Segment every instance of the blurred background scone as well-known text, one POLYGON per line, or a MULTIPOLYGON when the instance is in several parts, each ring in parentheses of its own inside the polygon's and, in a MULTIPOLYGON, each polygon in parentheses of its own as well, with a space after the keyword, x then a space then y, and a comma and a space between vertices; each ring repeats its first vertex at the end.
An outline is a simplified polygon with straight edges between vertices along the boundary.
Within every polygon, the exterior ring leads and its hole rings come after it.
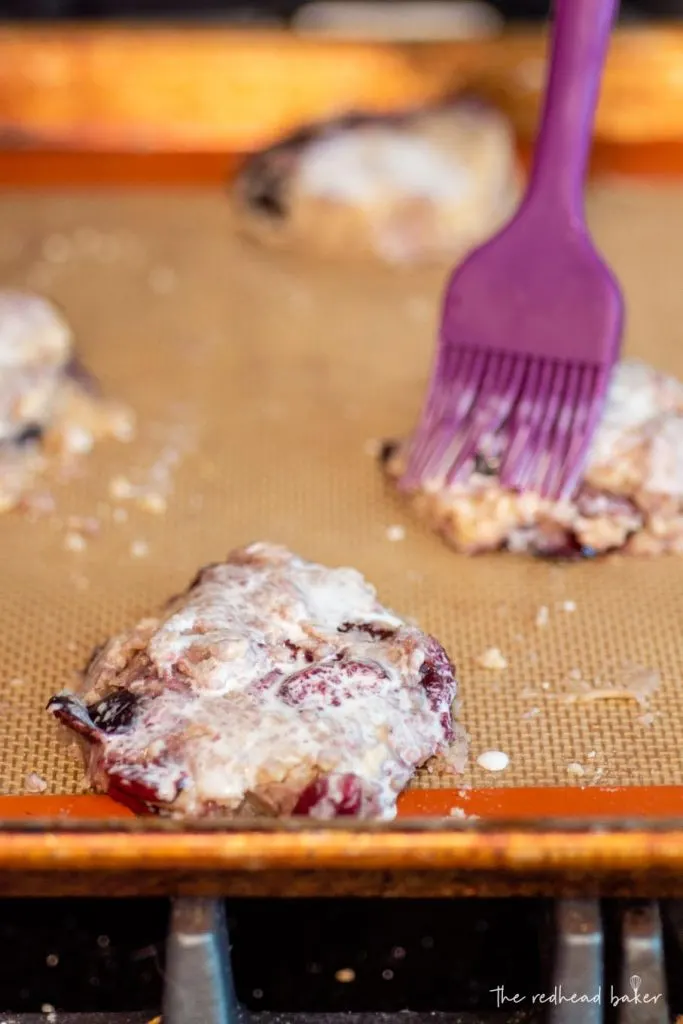
POLYGON ((99 395, 96 382, 77 359, 72 331, 60 310, 42 296, 16 290, 0 290, 0 513, 30 502, 31 491, 51 463, 64 469, 90 450, 98 440, 112 437, 125 442, 131 439, 134 429, 133 414, 126 408, 99 395))
POLYGON ((390 117, 356 115, 306 129, 251 158, 236 181, 232 198, 236 219, 241 230, 265 245, 319 255, 349 258, 371 256, 393 264, 455 260, 491 235, 514 211, 520 196, 520 174, 512 129, 504 115, 481 100, 467 96, 431 110, 390 117))

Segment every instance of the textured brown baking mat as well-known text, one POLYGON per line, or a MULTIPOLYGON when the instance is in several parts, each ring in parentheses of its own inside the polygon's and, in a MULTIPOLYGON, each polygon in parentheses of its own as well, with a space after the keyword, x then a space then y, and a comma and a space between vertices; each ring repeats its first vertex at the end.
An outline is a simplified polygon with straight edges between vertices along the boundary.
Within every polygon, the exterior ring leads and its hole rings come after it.
MULTIPOLYGON (((464 776, 421 773, 415 787, 683 785, 683 559, 551 565, 506 555, 474 559, 456 556, 414 521, 383 482, 371 452, 377 439, 399 435, 414 421, 430 363, 443 272, 318 266, 259 250, 233 237, 225 198, 216 191, 5 193, 0 201, 0 284, 30 286, 60 302, 74 326, 83 358, 110 394, 131 403, 139 418, 139 437, 132 445, 106 444, 90 455, 81 477, 56 489, 57 512, 34 521, 13 514, 0 518, 0 793, 74 794, 84 790, 80 765, 43 709, 50 694, 71 682, 93 646, 183 587, 200 564, 221 558, 231 547, 259 538, 285 543, 310 559, 357 566, 377 585, 381 599, 440 637, 460 670, 463 720, 470 736, 470 766, 464 776), (168 496, 163 515, 124 497, 122 479, 168 496), (68 517, 94 517, 100 529, 80 551, 70 549, 68 517), (584 691, 610 686, 653 691, 647 701, 586 699, 584 691), (509 754, 509 768, 494 775, 476 766, 477 755, 492 748, 509 754), (476 659, 491 645, 500 649, 509 667, 499 672, 478 668, 476 659)), ((623 280, 629 302, 627 350, 683 377, 683 187, 610 183, 596 187, 588 205, 596 235, 623 280)))

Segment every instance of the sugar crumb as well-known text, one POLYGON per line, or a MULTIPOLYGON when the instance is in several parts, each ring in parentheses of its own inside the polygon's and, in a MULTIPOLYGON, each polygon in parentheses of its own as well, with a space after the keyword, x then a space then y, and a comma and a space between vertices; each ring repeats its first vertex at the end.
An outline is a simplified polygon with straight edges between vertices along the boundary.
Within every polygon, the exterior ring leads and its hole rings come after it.
POLYGON ((541 606, 538 610, 535 621, 535 625, 540 628, 547 626, 549 619, 549 610, 547 606, 541 606))
MULTIPOLYGON (((620 668, 612 681, 606 681, 596 678, 592 681, 592 686, 585 682, 582 691, 565 694, 564 701, 571 703, 580 703, 613 700, 634 702, 646 708, 661 682, 660 674, 655 670, 636 665, 625 665, 620 668)), ((570 678, 576 678, 570 672, 570 678)))
POLYGON ((83 426, 76 424, 66 424, 62 431, 62 443, 65 451, 74 455, 83 454, 87 454, 92 451, 95 442, 92 432, 83 426))
POLYGON ((143 494, 139 501, 140 507, 145 511, 155 514, 160 515, 166 512, 167 508, 167 501, 161 494, 153 492, 143 494))
POLYGON ((495 647, 489 647, 482 654, 478 656, 476 660, 478 665, 483 668, 490 670, 503 670, 507 668, 507 662, 501 651, 495 647))
POLYGON ((46 791, 48 787, 47 781, 35 772, 29 772, 25 778, 25 784, 26 790, 30 793, 42 793, 46 791))
POLYGON ((488 771, 495 772, 501 771, 507 768, 509 764, 509 757, 505 752, 497 750, 488 750, 479 755, 476 763, 482 768, 488 771))
POLYGON ((85 550, 87 545, 86 541, 83 535, 77 532, 70 531, 65 535, 64 542, 65 549, 74 552, 81 552, 85 550))
POLYGON ((83 535, 94 536, 100 532, 101 528, 101 522, 97 517, 91 516, 78 516, 74 515, 67 518, 67 527, 69 531, 83 535))
POLYGON ((129 480, 123 476, 116 476, 111 479, 109 483, 109 493, 111 497, 117 500, 123 500, 131 497, 133 493, 133 487, 129 480))
POLYGON ((567 773, 572 776, 579 777, 583 776, 585 773, 585 769, 580 763, 576 762, 570 762, 567 766, 567 773))
POLYGON ((479 820, 481 816, 467 813, 463 808, 454 807, 449 810, 449 816, 461 820, 472 821, 479 820))
POLYGON ((122 507, 118 506, 113 509, 112 514, 112 519, 115 523, 119 524, 124 523, 128 520, 128 513, 126 509, 122 507))
POLYGON ((135 540, 130 547, 130 553, 133 558, 145 558, 149 553, 149 544, 143 540, 135 540))
POLYGON ((386 536, 389 541, 396 542, 401 541, 405 538, 406 532, 404 527, 400 525, 392 525, 386 528, 386 536))
POLYGON ((123 410, 120 416, 112 426, 112 431, 115 438, 122 443, 128 443, 132 441, 136 434, 135 419, 133 415, 123 410))
POLYGON ((576 611, 576 603, 571 600, 567 600, 562 602, 560 606, 561 610, 567 613, 571 613, 576 611))

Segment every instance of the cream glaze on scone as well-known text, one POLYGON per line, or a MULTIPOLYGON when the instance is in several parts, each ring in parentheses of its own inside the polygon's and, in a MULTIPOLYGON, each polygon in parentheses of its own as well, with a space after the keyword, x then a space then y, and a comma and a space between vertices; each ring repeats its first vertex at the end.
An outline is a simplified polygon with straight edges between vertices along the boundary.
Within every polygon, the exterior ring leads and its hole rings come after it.
POLYGON ((92 393, 92 383, 75 361, 72 332, 62 314, 47 300, 30 292, 0 291, 0 512, 13 508, 25 499, 51 462, 63 464, 90 450, 98 439, 108 437, 129 440, 133 430, 132 417, 127 410, 92 393))
MULTIPOLYGON (((446 487, 443 478, 431 479, 409 498, 417 514, 457 550, 472 553, 501 549, 552 556, 590 555, 621 549, 634 554, 683 553, 683 384, 639 361, 627 360, 615 369, 602 422, 594 439, 581 486, 573 500, 559 503, 545 500, 533 493, 514 493, 499 487, 495 471, 496 444, 471 465, 471 475, 465 484, 446 487)), ((385 465, 390 477, 397 479, 403 471, 406 447, 398 445, 386 451, 385 465)), ((499 452, 504 444, 503 437, 497 441, 499 452)))
POLYGON ((478 100, 464 98, 443 107, 399 116, 352 116, 305 130, 251 159, 236 182, 233 203, 239 226, 262 243, 306 252, 352 258, 370 254, 392 264, 456 258, 492 234, 512 214, 520 196, 520 182, 512 130, 504 115, 478 100))
POLYGON ((398 796, 415 768, 446 748, 454 737, 451 705, 457 692, 453 669, 441 645, 379 604, 374 589, 352 568, 331 569, 304 561, 278 545, 254 544, 201 571, 186 593, 172 601, 161 616, 142 620, 136 627, 106 644, 86 670, 84 692, 78 697, 63 692, 50 702, 50 711, 85 739, 88 775, 97 788, 132 803, 138 810, 163 810, 179 816, 298 814, 328 819, 339 815, 392 818, 398 796))

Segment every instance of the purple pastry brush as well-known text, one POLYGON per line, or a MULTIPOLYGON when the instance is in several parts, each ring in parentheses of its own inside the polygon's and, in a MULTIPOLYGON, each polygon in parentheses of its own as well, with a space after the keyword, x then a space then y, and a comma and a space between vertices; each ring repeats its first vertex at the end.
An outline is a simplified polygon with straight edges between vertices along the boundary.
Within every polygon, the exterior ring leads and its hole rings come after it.
POLYGON ((623 320, 623 301, 618 283, 594 247, 585 222, 583 190, 601 75, 618 0, 556 0, 550 69, 540 129, 527 193, 515 217, 498 235, 470 255, 453 274, 446 292, 437 357, 423 414, 410 449, 402 487, 409 490, 430 479, 446 486, 467 478, 476 456, 491 450, 497 452, 496 467, 501 484, 509 489, 534 491, 553 499, 570 498, 578 483, 604 403, 612 369, 619 355, 623 320))

